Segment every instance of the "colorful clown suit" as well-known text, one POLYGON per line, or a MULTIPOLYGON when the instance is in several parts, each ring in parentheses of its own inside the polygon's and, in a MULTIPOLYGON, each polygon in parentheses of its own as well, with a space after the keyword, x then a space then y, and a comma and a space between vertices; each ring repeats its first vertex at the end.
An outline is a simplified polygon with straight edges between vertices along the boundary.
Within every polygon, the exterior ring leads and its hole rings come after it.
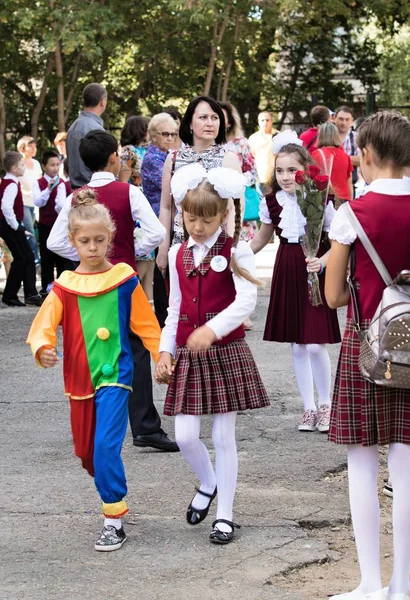
POLYGON ((63 364, 65 393, 70 399, 71 424, 75 453, 81 459, 83 467, 94 477, 96 486, 103 503, 103 512, 106 517, 117 518, 129 511, 125 499, 127 488, 121 450, 128 423, 128 396, 132 389, 133 359, 129 341, 129 329, 139 336, 157 363, 160 330, 157 320, 133 269, 126 264, 120 263, 104 272, 93 274, 66 271, 54 282, 54 286, 34 320, 27 340, 37 361, 40 349, 56 347, 58 325, 62 324, 64 360, 63 364))

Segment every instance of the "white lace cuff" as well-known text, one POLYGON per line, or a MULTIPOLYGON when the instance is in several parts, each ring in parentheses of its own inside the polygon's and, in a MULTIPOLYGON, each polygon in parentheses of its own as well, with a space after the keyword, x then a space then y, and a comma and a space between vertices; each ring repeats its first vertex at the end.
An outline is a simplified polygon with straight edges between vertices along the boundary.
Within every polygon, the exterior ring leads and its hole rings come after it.
POLYGON ((339 209, 333 219, 330 228, 329 234, 329 238, 336 241, 341 244, 346 245, 351 245, 356 239, 357 235, 352 226, 344 210, 339 209))

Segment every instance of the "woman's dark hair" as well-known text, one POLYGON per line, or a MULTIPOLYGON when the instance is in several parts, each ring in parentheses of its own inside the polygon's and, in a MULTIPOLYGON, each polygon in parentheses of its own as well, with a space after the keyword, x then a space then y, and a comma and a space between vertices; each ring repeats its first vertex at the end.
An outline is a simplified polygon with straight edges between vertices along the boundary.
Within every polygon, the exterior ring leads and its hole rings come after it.
POLYGON ((182 115, 178 109, 172 106, 168 106, 170 107, 165 107, 161 112, 167 113, 168 114, 176 121, 178 120, 181 124, 182 119, 182 115))
POLYGON ((147 133, 149 120, 147 117, 141 116, 133 116, 128 118, 121 132, 120 136, 120 140, 121 146, 131 145, 138 146, 146 140, 147 133))
POLYGON ((228 123, 226 123, 227 131, 227 140, 229 140, 244 136, 242 129, 241 119, 237 110, 231 103, 227 101, 219 102, 221 108, 226 111, 228 119, 228 123))
POLYGON ((371 146, 378 158, 381 164, 386 163, 390 163, 397 168, 404 168, 410 166, 410 124, 409 120, 397 112, 389 111, 382 111, 368 117, 360 127, 357 134, 357 144, 361 150, 366 147, 371 146))
POLYGON ((289 143, 281 148, 275 158, 275 163, 272 178, 270 182, 270 186, 273 193, 280 191, 281 189, 276 179, 275 171, 276 167, 276 161, 279 156, 283 154, 287 155, 292 154, 296 154, 304 170, 308 164, 313 164, 311 156, 308 150, 304 147, 300 145, 292 143, 289 143))
POLYGON ((102 170, 107 166, 109 158, 112 154, 118 152, 118 143, 116 138, 111 134, 103 130, 91 130, 85 137, 81 139, 79 149, 80 155, 84 163, 92 172, 96 172, 102 170))
POLYGON ((188 106, 181 122, 179 133, 181 139, 184 143, 193 146, 193 135, 191 129, 192 117, 198 105, 202 102, 206 102, 218 116, 220 121, 218 134, 215 139, 215 144, 222 144, 226 143, 225 120, 223 112, 217 101, 213 98, 209 96, 199 96, 192 100, 188 106))

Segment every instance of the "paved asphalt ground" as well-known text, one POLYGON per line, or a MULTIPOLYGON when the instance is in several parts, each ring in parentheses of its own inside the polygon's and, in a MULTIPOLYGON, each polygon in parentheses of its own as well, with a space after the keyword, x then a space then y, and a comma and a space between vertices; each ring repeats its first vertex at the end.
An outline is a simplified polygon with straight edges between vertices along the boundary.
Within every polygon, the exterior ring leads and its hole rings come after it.
MULTIPOLYGON (((68 405, 64 398, 61 367, 47 371, 37 368, 24 341, 36 308, 0 308, 0 465, 0 600, 163 600, 238 600, 302 600, 303 588, 288 592, 275 587, 273 576, 306 564, 339 558, 325 543, 315 538, 315 527, 336 525, 348 518, 347 490, 326 474, 342 469, 346 461, 344 449, 327 442, 326 435, 315 433, 298 433, 297 426, 302 410, 295 383, 289 346, 261 341, 269 296, 269 282, 266 278, 266 288, 261 291, 254 319, 255 325, 247 337, 271 399, 271 408, 239 414, 237 431, 239 474, 234 520, 242 526, 232 544, 221 547, 210 544, 208 539, 215 510, 213 506, 207 519, 196 528, 185 523, 185 512, 197 482, 179 453, 171 454, 133 447, 130 433, 126 438, 123 454, 128 480, 130 513, 124 518, 128 541, 119 552, 98 553, 93 550, 94 540, 101 528, 100 504, 93 483, 74 456, 70 437, 68 405)), ((259 276, 269 278, 276 248, 270 244, 258 258, 259 276)), ((203 441, 212 450, 210 431, 211 418, 203 418, 203 441)), ((158 409, 162 411, 165 388, 155 385, 155 399, 158 409)), ((173 436, 172 418, 163 418, 164 429, 173 436)), ((330 348, 334 369, 337 361, 338 345, 330 348)))

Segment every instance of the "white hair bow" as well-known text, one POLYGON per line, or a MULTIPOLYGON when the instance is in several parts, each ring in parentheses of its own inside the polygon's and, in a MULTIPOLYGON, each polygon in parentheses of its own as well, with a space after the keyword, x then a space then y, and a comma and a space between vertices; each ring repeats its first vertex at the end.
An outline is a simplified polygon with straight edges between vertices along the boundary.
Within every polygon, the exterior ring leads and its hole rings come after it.
POLYGON ((289 144, 294 144, 302 146, 303 142, 298 137, 296 131, 286 130, 274 136, 272 143, 272 150, 273 154, 278 154, 283 147, 289 144))
POLYGON ((171 180, 171 191, 175 201, 178 205, 183 200, 189 190, 196 188, 205 178, 209 181, 221 198, 239 198, 246 184, 246 179, 244 175, 231 168, 219 167, 211 169, 207 172, 201 165, 195 163, 180 168, 176 171, 171 180))

